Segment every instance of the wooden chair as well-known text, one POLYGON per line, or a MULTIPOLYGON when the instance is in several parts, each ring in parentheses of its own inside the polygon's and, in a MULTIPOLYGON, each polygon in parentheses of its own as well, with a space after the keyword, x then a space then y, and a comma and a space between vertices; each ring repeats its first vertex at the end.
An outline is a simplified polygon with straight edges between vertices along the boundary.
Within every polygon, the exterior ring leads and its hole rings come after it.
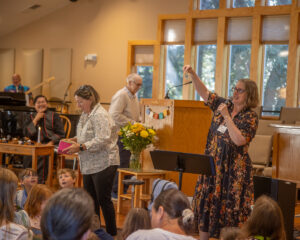
POLYGON ((272 135, 256 135, 255 137, 250 144, 249 149, 249 155, 252 161, 253 165, 253 170, 254 175, 272 177, 270 176, 272 168, 269 166, 271 161, 270 162, 272 150, 272 135))
POLYGON ((70 133, 71 129, 71 122, 68 117, 64 116, 65 115, 60 115, 60 117, 62 120, 64 125, 64 129, 66 136, 66 138, 69 138, 70 133))

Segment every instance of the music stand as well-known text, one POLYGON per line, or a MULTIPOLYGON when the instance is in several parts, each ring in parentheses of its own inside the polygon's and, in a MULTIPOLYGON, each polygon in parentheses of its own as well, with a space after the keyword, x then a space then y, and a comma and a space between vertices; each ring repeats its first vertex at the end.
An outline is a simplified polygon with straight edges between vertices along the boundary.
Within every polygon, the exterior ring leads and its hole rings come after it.
POLYGON ((184 172, 188 173, 201 174, 209 176, 215 176, 215 167, 213 158, 211 156, 200 154, 196 154, 177 152, 171 151, 157 150, 153 150, 155 151, 150 151, 150 153, 153 163, 155 169, 165 170, 170 171, 175 171, 179 172, 179 190, 181 190, 182 182, 182 176, 184 172))

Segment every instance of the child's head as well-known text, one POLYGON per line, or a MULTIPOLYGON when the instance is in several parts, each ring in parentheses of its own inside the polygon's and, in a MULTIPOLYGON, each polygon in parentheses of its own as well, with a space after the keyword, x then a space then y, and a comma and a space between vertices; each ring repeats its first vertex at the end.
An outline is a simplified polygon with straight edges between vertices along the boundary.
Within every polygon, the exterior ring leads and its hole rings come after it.
POLYGON ((36 184, 38 185, 33 186, 29 194, 24 207, 25 211, 28 213, 29 217, 34 217, 40 215, 43 209, 46 204, 47 200, 50 198, 53 193, 50 188, 45 185, 41 184, 36 184))
POLYGON ((74 187, 74 186, 76 179, 76 175, 74 171, 74 170, 66 168, 62 169, 59 169, 57 174, 60 187, 63 188, 67 188, 74 187))
POLYGON ((22 171, 21 171, 19 175, 19 179, 22 185, 27 188, 31 188, 38 183, 38 180, 37 173, 34 169, 30 168, 27 168, 22 171))
POLYGON ((241 239, 241 230, 239 228, 235 227, 226 227, 222 229, 220 233, 220 240, 236 240, 241 239))
POLYGON ((82 189, 76 188, 64 188, 53 195, 49 200, 46 205, 45 209, 43 211, 41 221, 41 228, 43 235, 43 240, 58 239, 84 239, 84 237, 89 234, 93 215, 94 215, 94 205, 93 201, 91 197, 87 192, 82 189))
POLYGON ((11 170, 3 168, 0 167, 0 223, 9 222, 13 222, 14 218, 14 210, 15 212, 14 205, 14 199, 16 192, 17 184, 18 180, 16 176, 11 170))
POLYGON ((149 212, 142 208, 132 208, 127 215, 125 220, 124 225, 122 232, 122 238, 125 239, 132 233, 138 230, 143 229, 150 229, 151 227, 151 222, 149 212))
POLYGON ((249 219, 247 221, 243 227, 243 232, 246 236, 244 237, 257 236, 261 236, 268 237, 272 240, 282 240, 286 239, 285 235, 284 224, 282 213, 280 208, 274 200, 269 197, 265 196, 260 196, 255 203, 254 208, 249 219))

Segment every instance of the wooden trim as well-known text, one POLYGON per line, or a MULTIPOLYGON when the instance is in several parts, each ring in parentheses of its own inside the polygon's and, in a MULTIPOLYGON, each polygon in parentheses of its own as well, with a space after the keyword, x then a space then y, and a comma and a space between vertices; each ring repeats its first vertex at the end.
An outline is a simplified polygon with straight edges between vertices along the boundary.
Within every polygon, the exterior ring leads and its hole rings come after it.
POLYGON ((176 42, 164 42, 166 41, 162 42, 162 45, 185 45, 185 42, 180 42, 182 41, 176 42))
MULTIPOLYGON (((193 24, 192 18, 188 18, 186 21, 185 41, 186 45, 185 44, 184 57, 184 65, 190 64, 191 62, 191 56, 192 38, 194 32, 193 29, 194 29, 193 24)), ((188 85, 184 86, 183 85, 182 94, 182 99, 191 99, 191 95, 190 97, 189 92, 190 86, 188 85)), ((185 83, 189 81, 189 79, 186 79, 183 73, 183 83, 185 83)))
POLYGON ((299 14, 294 12, 292 12, 290 18, 290 27, 289 42, 289 46, 287 76, 287 80, 286 101, 286 106, 289 107, 296 107, 297 105, 297 99, 298 79, 296 79, 296 73, 299 69, 299 66, 296 66, 297 49, 298 45, 299 22, 299 14))
MULTIPOLYGON (((194 0, 189 0, 189 5, 188 10, 189 8, 189 13, 192 13, 194 10, 194 0)), ((197 10, 198 8, 198 0, 197 1, 197 10)))
POLYGON ((128 43, 130 45, 134 45, 145 46, 149 46, 157 44, 157 41, 155 40, 129 40, 128 43))
POLYGON ((157 99, 159 95, 159 81, 160 67, 159 69, 160 63, 160 46, 159 44, 155 44, 154 47, 154 56, 153 71, 153 75, 152 92, 152 97, 153 99, 157 99))
POLYGON ((273 146, 272 163, 272 178, 277 178, 278 176, 278 165, 277 167, 278 161, 278 151, 279 151, 278 147, 279 143, 278 144, 279 138, 279 133, 275 132, 273 135, 273 146))
POLYGON ((260 41, 262 33, 262 29, 261 27, 262 21, 262 17, 259 15, 255 15, 257 16, 253 16, 252 23, 252 35, 251 40, 252 38, 251 47, 251 53, 250 74, 250 79, 251 79, 257 83, 258 88, 260 95, 261 96, 262 96, 261 79, 262 79, 260 73, 262 68, 261 66, 262 60, 261 62, 262 56, 262 51, 260 45, 260 41))
POLYGON ((128 45, 127 61, 127 74, 128 76, 131 72, 131 69, 134 64, 134 54, 135 56, 134 50, 134 46, 132 45, 128 45))
POLYGON ((221 96, 225 96, 226 88, 225 90, 222 83, 227 81, 223 81, 224 73, 224 66, 226 69, 226 62, 228 61, 224 61, 226 57, 225 39, 226 35, 226 27, 227 29, 226 22, 226 18, 221 16, 218 20, 218 35, 217 44, 216 63, 215 83, 215 91, 221 95, 221 96))

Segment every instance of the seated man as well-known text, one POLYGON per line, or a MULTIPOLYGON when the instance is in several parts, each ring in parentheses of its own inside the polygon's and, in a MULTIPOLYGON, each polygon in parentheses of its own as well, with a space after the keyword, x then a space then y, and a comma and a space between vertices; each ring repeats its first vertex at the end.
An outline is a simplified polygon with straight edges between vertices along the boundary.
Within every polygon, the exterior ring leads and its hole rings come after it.
POLYGON ((19 74, 14 74, 12 77, 12 85, 10 85, 4 88, 4 92, 12 92, 19 93, 17 92, 23 93, 29 90, 29 87, 27 86, 23 86, 21 83, 21 78, 19 74))
MULTIPOLYGON (((40 142, 43 144, 57 145, 60 139, 65 137, 65 134, 62 121, 57 113, 48 110, 48 101, 46 97, 42 95, 37 95, 34 100, 34 105, 36 112, 30 115, 29 116, 25 123, 24 135, 28 137, 34 141, 38 141, 38 136, 39 128, 40 126, 40 142)), ((40 157, 38 160, 37 167, 38 177, 39 183, 44 183, 47 178, 48 172, 48 157, 40 157)), ((31 168, 32 163, 31 158, 24 157, 24 162, 23 164, 25 168, 31 168)))

